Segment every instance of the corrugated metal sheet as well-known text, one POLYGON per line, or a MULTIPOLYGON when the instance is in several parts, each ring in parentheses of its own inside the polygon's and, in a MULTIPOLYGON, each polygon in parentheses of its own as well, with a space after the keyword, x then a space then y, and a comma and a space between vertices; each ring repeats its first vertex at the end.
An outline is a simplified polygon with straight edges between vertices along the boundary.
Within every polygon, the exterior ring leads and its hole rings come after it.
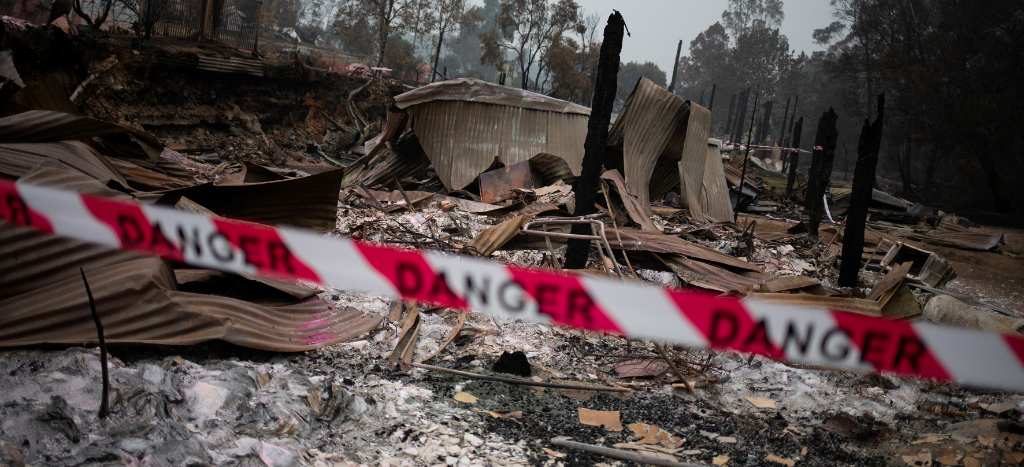
POLYGON ((579 114, 589 116, 591 112, 589 108, 529 91, 473 79, 457 79, 432 84, 407 92, 395 97, 396 106, 403 109, 429 102, 442 101, 458 101, 482 103, 550 112, 579 114))
POLYGON ((129 128, 87 117, 46 110, 31 110, 0 119, 0 143, 30 143, 53 142, 88 138, 119 134, 127 134, 133 132, 129 128))
POLYGON ((643 207, 640 203, 631 187, 627 185, 625 181, 617 170, 610 170, 602 174, 601 178, 612 182, 630 218, 640 226, 644 230, 660 232, 654 224, 650 217, 645 214, 643 207))
MULTIPOLYGON (((705 170, 707 166, 708 150, 708 137, 710 121, 710 111, 692 102, 687 101, 690 107, 689 117, 687 121, 683 150, 680 159, 677 164, 679 181, 681 189, 682 206, 688 208, 692 217, 699 219, 704 217, 705 210, 701 201, 704 193, 705 170)), ((658 178, 655 174, 654 178, 658 178)))
POLYGON ((493 253, 506 244, 511 239, 519 234, 520 229, 534 218, 536 214, 530 214, 528 215, 520 215, 505 221, 497 225, 487 228, 471 240, 467 246, 475 248, 482 257, 488 257, 493 253))
POLYGON ((164 192, 158 202, 162 204, 176 204, 181 197, 186 197, 219 215, 262 223, 290 225, 332 232, 336 227, 337 207, 341 185, 346 170, 338 169, 302 178, 238 185, 215 186, 211 183, 164 192))
MULTIPOLYGON (((734 213, 730 200, 726 178, 719 148, 720 140, 708 139, 702 188, 700 192, 700 205, 704 214, 718 222, 727 221, 733 219, 734 213)), ((682 170, 682 162, 680 162, 680 170, 682 170)))
POLYGON ((144 257, 143 255, 112 248, 96 246, 88 243, 57 236, 44 234, 31 229, 0 223, 0 300, 2 300, 35 290, 60 280, 78 277, 78 265, 89 271, 115 264, 144 257))
MULTIPOLYGON (((235 299, 174 291, 175 276, 160 258, 146 258, 90 270, 87 274, 108 343, 137 343, 187 345, 217 339, 252 348, 280 351, 305 351, 345 341, 377 327, 382 319, 350 308, 341 310, 324 301, 310 300, 287 306, 266 307, 235 299)), ((0 346, 82 343, 97 342, 96 332, 81 277, 72 277, 39 289, 0 301, 0 346)))
MULTIPOLYGON (((650 199, 662 196, 678 183, 678 162, 682 156, 690 113, 690 103, 669 93, 646 78, 641 78, 630 95, 609 133, 608 144, 611 150, 606 154, 605 166, 610 169, 618 169, 623 173, 627 182, 637 190, 637 196, 646 211, 650 215, 650 199)), ((701 142, 706 145, 706 132, 701 142)))
POLYGON ((745 277, 706 263, 671 254, 665 254, 658 256, 666 266, 673 270, 681 279, 692 285, 720 292, 724 292, 744 287, 761 285, 764 281, 745 277))
POLYGON ((118 170, 103 156, 98 153, 91 147, 79 141, 65 141, 49 143, 0 144, 0 173, 16 178, 26 174, 39 163, 48 158, 56 159, 71 168, 94 179, 101 180, 112 180, 129 189, 129 186, 118 170))
POLYGON ((388 185, 395 178, 400 180, 410 176, 430 166, 430 160, 420 145, 419 141, 414 132, 410 132, 399 139, 394 149, 387 154, 380 163, 373 167, 363 181, 366 186, 371 187, 379 185, 388 185))
POLYGON ((832 297, 806 294, 774 293, 754 293, 747 295, 747 299, 768 303, 798 307, 816 307, 822 309, 827 309, 844 311, 876 317, 882 316, 881 308, 879 302, 865 299, 832 297))
POLYGON ((454 190, 465 188, 490 166, 496 156, 507 166, 528 160, 539 153, 553 154, 564 159, 576 175, 580 173, 583 154, 583 143, 586 135, 589 116, 577 113, 563 113, 467 101, 436 100, 411 107, 407 110, 420 143, 445 187, 454 190))
POLYGON ((233 57, 227 59, 218 57, 199 55, 196 68, 201 70, 225 73, 234 73, 247 74, 260 77, 264 76, 265 66, 265 62, 254 60, 246 60, 233 57))
POLYGON ((932 244, 957 248, 985 251, 995 250, 1000 244, 1006 244, 1005 233, 985 233, 969 231, 960 232, 933 230, 925 234, 913 233, 909 234, 908 238, 921 241, 932 244))
POLYGON ((121 159, 111 158, 107 159, 124 177, 131 188, 142 191, 158 191, 188 187, 198 184, 194 179, 184 179, 173 178, 158 172, 151 170, 121 159))
POLYGON ((563 158, 551 154, 541 153, 531 158, 530 161, 531 168, 538 173, 542 181, 545 186, 553 184, 560 180, 569 185, 575 183, 577 177, 563 158))
POLYGON ((738 269, 762 272, 757 266, 716 250, 672 236, 656 232, 619 228, 617 236, 614 229, 606 228, 606 235, 612 248, 621 248, 629 250, 636 250, 649 251, 657 253, 673 253, 689 258, 718 264, 738 269), (620 236, 622 240, 621 246, 618 240, 620 236))

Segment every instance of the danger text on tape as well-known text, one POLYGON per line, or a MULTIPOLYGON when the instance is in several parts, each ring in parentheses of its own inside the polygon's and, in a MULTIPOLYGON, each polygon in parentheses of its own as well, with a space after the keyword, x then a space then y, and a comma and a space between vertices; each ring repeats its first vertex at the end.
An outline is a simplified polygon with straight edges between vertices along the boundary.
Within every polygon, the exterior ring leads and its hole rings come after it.
POLYGON ((339 289, 403 297, 461 309, 703 348, 735 350, 793 362, 920 376, 998 389, 1024 390, 1024 338, 919 323, 901 322, 822 309, 798 308, 677 289, 667 289, 603 278, 573 275, 503 264, 490 260, 414 250, 404 250, 301 230, 198 215, 163 207, 122 202, 37 186, 0 181, 0 220, 46 232, 118 248, 145 252, 199 267, 304 281, 339 289))

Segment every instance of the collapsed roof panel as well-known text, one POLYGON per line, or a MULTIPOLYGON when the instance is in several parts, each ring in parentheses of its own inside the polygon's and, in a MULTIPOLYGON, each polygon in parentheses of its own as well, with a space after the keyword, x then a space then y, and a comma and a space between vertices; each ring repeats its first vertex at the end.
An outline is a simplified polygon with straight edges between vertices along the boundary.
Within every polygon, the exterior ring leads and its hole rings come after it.
POLYGON ((164 192, 160 199, 159 204, 176 204, 183 196, 219 215, 262 223, 279 224, 329 231, 336 227, 337 205, 345 169, 339 169, 300 178, 266 182, 232 185, 215 185, 211 183, 164 192))
POLYGON ((575 174, 580 172, 589 113, 587 108, 534 93, 475 80, 456 80, 427 86, 396 97, 396 106, 406 109, 419 142, 444 186, 450 190, 463 189, 489 168, 497 156, 506 166, 526 161, 540 153, 552 154, 563 158, 575 174))
MULTIPOLYGON (((217 339, 252 348, 281 351, 302 351, 342 342, 377 327, 382 318, 349 308, 340 310, 321 300, 306 301, 286 306, 268 307, 230 298, 174 291, 175 275, 159 258, 145 258, 104 267, 87 272, 89 283, 103 322, 106 343, 145 343, 175 345, 186 345, 217 339)), ((43 344, 97 342, 97 336, 81 277, 70 277, 39 289, 0 301, 4 324, 0 329, 0 347, 43 344)))
MULTIPOLYGON (((697 171, 692 182, 695 195, 703 175, 710 112, 697 105, 679 98, 645 78, 640 78, 610 131, 605 162, 607 168, 620 170, 625 176, 625 181, 637 189, 637 196, 646 211, 650 215, 650 199, 662 196, 679 183, 678 162, 683 159, 684 150, 688 149, 687 168, 693 167, 697 171), (696 134, 691 140, 691 146, 686 147, 687 131, 692 131, 696 134)), ((695 206, 700 195, 696 195, 690 198, 695 206)))
POLYGON ((128 189, 127 182, 117 169, 110 163, 108 159, 86 144, 79 141, 62 141, 64 142, 34 143, 0 144, 0 174, 16 178, 25 175, 35 166, 46 159, 52 158, 57 160, 74 170, 97 180, 113 180, 128 189))

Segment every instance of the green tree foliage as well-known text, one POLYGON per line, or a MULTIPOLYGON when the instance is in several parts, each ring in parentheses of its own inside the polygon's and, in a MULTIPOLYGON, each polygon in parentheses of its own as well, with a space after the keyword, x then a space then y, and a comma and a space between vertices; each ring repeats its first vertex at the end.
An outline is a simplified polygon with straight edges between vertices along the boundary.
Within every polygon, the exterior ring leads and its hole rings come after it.
POLYGON ((501 3, 501 10, 496 19, 494 28, 479 35, 484 52, 481 58, 482 63, 492 65, 498 70, 504 70, 509 62, 519 75, 522 89, 542 90, 539 84, 546 69, 546 55, 553 44, 557 43, 567 31, 584 32, 584 27, 580 21, 581 11, 579 5, 572 0, 559 0, 555 3, 548 3, 548 0, 506 0, 501 3))

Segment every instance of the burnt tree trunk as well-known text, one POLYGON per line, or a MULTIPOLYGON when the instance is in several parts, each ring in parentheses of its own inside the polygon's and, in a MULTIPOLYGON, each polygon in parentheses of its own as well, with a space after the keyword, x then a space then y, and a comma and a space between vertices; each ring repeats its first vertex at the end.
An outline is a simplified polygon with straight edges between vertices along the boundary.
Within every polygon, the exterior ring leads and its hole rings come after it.
POLYGON ((777 141, 780 147, 783 147, 786 134, 787 121, 789 117, 789 111, 791 99, 787 99, 787 100, 783 116, 783 120, 780 129, 780 135, 777 141))
POLYGON ((786 192, 787 198, 792 196, 793 189, 796 181, 796 177, 800 154, 798 148, 799 148, 803 122, 802 116, 794 125, 791 145, 794 149, 791 153, 789 160, 789 168, 786 192))
POLYGON ((976 158, 988 182, 994 202, 994 209, 1003 213, 1013 213, 1012 193, 1003 178, 992 155, 986 149, 976 151, 976 158))
POLYGON ((745 117, 748 106, 749 96, 749 88, 742 90, 737 106, 737 114, 733 138, 738 145, 742 141, 743 125, 743 121, 745 117))
POLYGON ((871 199, 882 134, 884 115, 884 93, 878 96, 878 113, 875 122, 871 123, 866 120, 858 143, 858 159, 855 167, 851 198, 847 213, 838 284, 844 287, 856 286, 863 255, 864 235, 868 210, 871 199))
POLYGON ((809 212, 808 229, 811 235, 816 238, 818 234, 818 229, 824 210, 824 205, 822 199, 830 179, 838 136, 836 125, 838 116, 831 107, 828 112, 824 113, 819 122, 815 143, 815 147, 821 147, 821 150, 815 149, 813 155, 811 171, 809 175, 808 186, 806 193, 806 206, 809 212))
MULTIPOLYGON (((617 78, 625 24, 621 15, 616 11, 609 18, 604 31, 604 39, 601 48, 591 116, 588 123, 588 130, 584 145, 585 153, 583 158, 581 175, 573 186, 576 198, 574 216, 581 216, 593 213, 598 191, 599 178, 607 143, 611 114, 617 87, 617 78)), ((590 240, 570 239, 567 243, 565 269, 581 269, 586 267, 591 245, 590 240)), ((571 230, 572 234, 587 235, 593 234, 588 224, 574 224, 571 230)))
POLYGON ((733 119, 733 113, 736 101, 736 96, 735 94, 731 96, 729 110, 727 116, 727 120, 724 127, 726 131, 723 133, 727 133, 731 130, 731 126, 733 119))

